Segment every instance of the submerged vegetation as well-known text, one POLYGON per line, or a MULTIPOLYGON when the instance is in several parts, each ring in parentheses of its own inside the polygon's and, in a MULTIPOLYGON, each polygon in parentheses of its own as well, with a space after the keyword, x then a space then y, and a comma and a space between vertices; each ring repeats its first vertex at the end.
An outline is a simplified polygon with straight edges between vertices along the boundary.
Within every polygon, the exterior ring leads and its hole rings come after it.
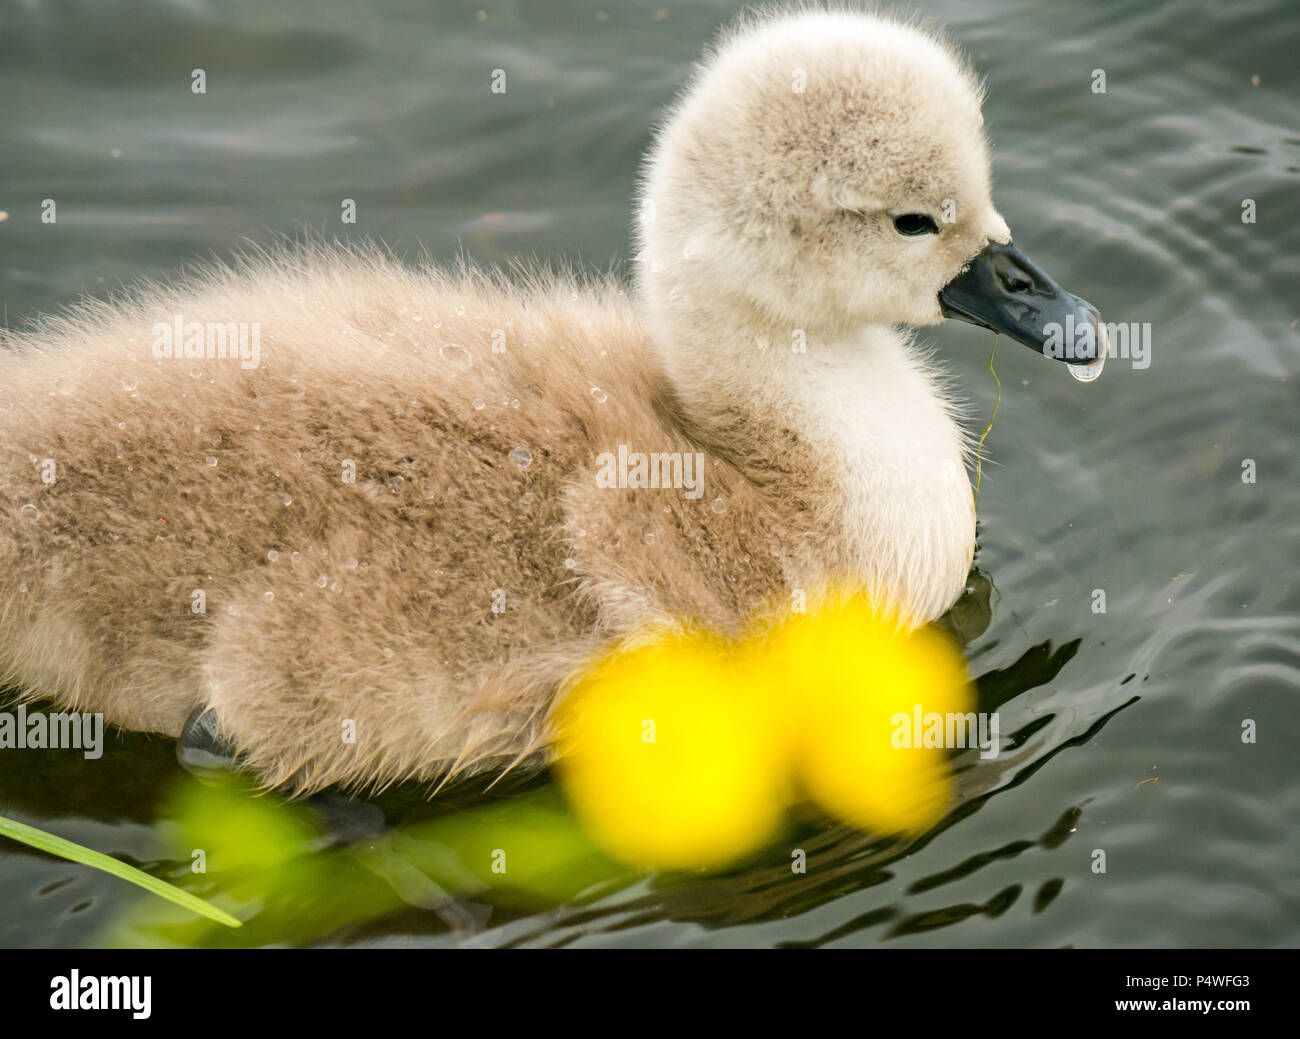
POLYGON ((409 907, 432 911, 452 930, 467 934, 477 929, 463 902, 489 896, 493 904, 536 909, 572 899, 589 889, 616 883, 628 873, 598 852, 573 821, 553 788, 545 787, 356 840, 341 841, 337 829, 313 802, 285 802, 273 796, 255 796, 234 777, 220 782, 184 781, 163 813, 172 820, 174 858, 157 864, 174 882, 229 909, 247 922, 237 933, 191 916, 158 899, 136 902, 97 941, 110 946, 307 944, 361 926, 409 907))

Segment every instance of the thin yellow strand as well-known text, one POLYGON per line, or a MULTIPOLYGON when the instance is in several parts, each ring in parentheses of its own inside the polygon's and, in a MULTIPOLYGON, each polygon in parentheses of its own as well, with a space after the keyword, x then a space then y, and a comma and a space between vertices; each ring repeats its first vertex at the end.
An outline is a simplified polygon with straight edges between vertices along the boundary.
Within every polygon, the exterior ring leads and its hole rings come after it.
POLYGON ((975 500, 977 501, 980 488, 982 469, 982 449, 985 439, 991 430, 997 415, 1000 404, 1001 390, 1000 380, 993 366, 997 343, 999 337, 995 335, 993 346, 991 350, 988 367, 995 381, 996 391, 994 407, 988 423, 981 434, 977 442, 976 465, 975 500))

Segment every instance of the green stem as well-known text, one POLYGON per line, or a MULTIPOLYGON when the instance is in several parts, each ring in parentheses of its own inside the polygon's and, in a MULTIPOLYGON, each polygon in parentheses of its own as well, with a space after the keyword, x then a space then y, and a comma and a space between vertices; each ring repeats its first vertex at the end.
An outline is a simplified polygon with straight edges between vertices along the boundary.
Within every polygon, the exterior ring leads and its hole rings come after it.
POLYGON ((994 378, 996 385, 996 393, 993 411, 988 423, 980 436, 977 444, 976 465, 975 499, 977 503, 980 486, 982 471, 982 449, 985 439, 991 430, 999 408, 1001 393, 1001 385, 999 377, 993 367, 994 358, 999 337, 996 334, 989 358, 989 369, 994 378))
POLYGON ((109 856, 54 835, 0 815, 0 834, 53 855, 104 871, 143 888, 190 910, 232 928, 242 927, 241 921, 186 891, 109 856))

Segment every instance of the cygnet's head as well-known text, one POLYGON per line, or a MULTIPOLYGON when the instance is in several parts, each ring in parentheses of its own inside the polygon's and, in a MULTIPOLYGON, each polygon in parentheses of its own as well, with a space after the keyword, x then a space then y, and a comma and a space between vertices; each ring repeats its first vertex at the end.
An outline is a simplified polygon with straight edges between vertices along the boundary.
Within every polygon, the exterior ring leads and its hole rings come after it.
POLYGON ((947 43, 929 33, 868 14, 816 11, 791 14, 737 29, 706 61, 666 122, 648 159, 639 214, 639 277, 653 331, 669 336, 674 312, 699 307, 749 316, 777 328, 832 335, 866 324, 932 325, 953 316, 996 329, 1042 351, 1048 343, 1044 326, 1072 314, 1078 322, 1097 322, 1096 310, 1060 289, 1011 244, 1011 232, 993 204, 980 82, 947 43))

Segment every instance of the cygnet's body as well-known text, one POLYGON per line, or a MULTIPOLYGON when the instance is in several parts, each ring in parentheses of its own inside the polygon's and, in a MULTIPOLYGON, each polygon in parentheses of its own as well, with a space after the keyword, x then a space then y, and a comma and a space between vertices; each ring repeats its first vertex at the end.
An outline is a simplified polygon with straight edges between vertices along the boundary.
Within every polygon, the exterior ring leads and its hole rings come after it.
POLYGON ((92 303, 9 339, 0 366, 0 673, 12 685, 128 727, 176 734, 195 709, 210 708, 224 735, 265 782, 297 790, 434 777, 541 757, 553 698, 604 648, 636 630, 686 621, 734 630, 754 608, 843 579, 862 584, 918 622, 939 616, 960 593, 973 555, 974 515, 962 433, 927 360, 894 325, 941 321, 940 291, 1010 233, 989 200, 987 159, 974 80, 943 45, 915 31, 862 15, 802 14, 741 31, 708 63, 662 133, 646 172, 636 304, 614 283, 409 271, 376 252, 286 251, 111 303, 92 303), (257 323, 258 358, 157 356, 179 323, 257 323), (948 200, 957 214, 922 241, 898 230, 897 214, 938 213, 948 200), (679 485, 638 487, 637 454, 653 455, 649 469, 679 485))

